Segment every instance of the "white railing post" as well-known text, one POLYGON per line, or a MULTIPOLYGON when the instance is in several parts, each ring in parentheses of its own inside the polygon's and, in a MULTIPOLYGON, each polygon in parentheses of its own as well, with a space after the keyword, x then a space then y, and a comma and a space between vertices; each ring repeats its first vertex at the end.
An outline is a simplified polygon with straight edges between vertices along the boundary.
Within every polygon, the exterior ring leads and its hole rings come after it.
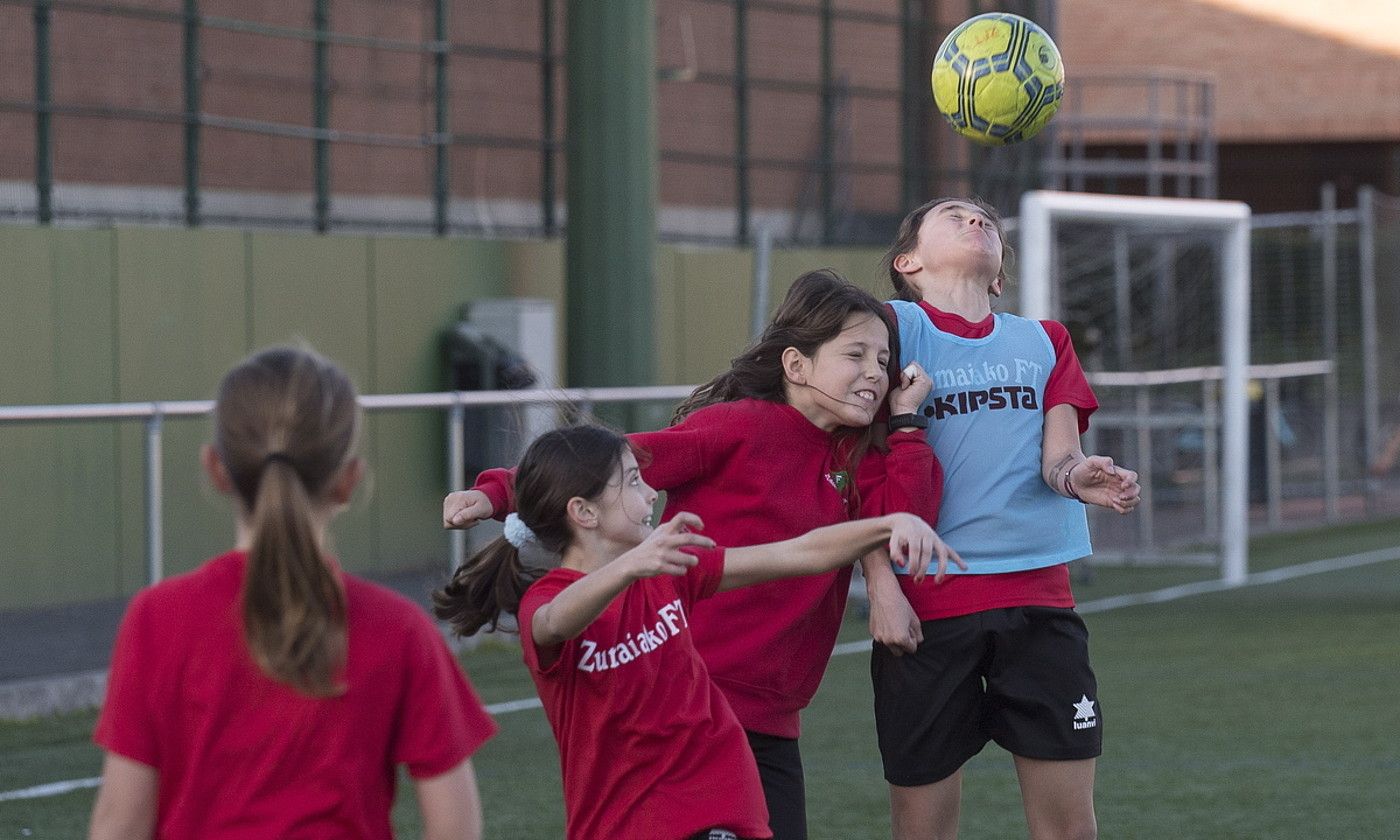
MULTIPOLYGON (((465 453, 465 422, 466 410, 460 399, 462 392, 454 392, 455 400, 449 410, 447 440, 447 448, 448 490, 453 491, 464 489, 465 453)), ((450 575, 465 562, 466 552, 466 532, 461 529, 453 529, 449 532, 449 545, 448 570, 450 575)))
POLYGON ((145 420, 145 487, 147 566, 148 584, 153 585, 163 580, 163 470, 162 455, 163 415, 160 403, 152 403, 152 412, 145 420))

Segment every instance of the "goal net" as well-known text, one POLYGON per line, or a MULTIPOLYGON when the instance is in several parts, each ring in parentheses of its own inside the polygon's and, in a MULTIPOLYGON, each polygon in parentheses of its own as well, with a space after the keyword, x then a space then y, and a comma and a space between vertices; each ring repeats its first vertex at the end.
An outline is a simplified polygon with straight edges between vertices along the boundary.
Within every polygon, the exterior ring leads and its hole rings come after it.
POLYGON ((1118 196, 1039 191, 1024 194, 1018 217, 1020 313, 1028 317, 1057 319, 1067 325, 1101 404, 1086 441, 1086 450, 1109 455, 1140 473, 1144 499, 1134 516, 1121 517, 1095 509, 1091 514, 1097 560, 1140 562, 1218 562, 1224 578, 1239 581, 1247 572, 1250 391, 1249 350, 1250 298, 1249 207, 1239 202, 1118 196))

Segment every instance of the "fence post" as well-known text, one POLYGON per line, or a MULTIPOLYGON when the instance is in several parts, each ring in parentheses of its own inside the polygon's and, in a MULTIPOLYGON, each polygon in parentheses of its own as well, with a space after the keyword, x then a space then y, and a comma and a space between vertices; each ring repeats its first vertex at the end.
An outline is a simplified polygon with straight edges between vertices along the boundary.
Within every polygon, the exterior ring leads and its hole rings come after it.
POLYGON ((184 0, 183 46, 185 111, 184 116, 184 137, 185 221, 187 226, 196 227, 200 225, 199 156, 201 125, 200 52, 199 48, 200 22, 198 0, 184 0))
POLYGON ((1134 370, 1132 359, 1131 252, 1127 229, 1121 225, 1115 225, 1113 229, 1114 316, 1114 346, 1119 370, 1134 370))
POLYGON ((1269 529, 1278 531, 1282 526, 1281 498, 1282 494, 1282 462, 1280 446, 1279 426, 1281 417, 1280 410, 1279 382, 1278 378, 1271 376, 1264 380, 1264 435, 1267 497, 1266 501, 1269 529))
POLYGON ((145 478, 146 500, 146 534, 148 583, 154 585, 163 579, 163 475, 162 452, 163 418, 160 403, 152 403, 152 415, 147 418, 145 426, 145 478))
POLYGON ((748 65, 748 34, 747 30, 748 12, 748 0, 735 0, 735 46, 734 90, 736 123, 735 152, 737 211, 736 241, 740 244, 748 242, 750 235, 749 133, 748 118, 749 96, 748 65))
POLYGON ((319 233, 328 232, 329 222, 329 142, 327 138, 329 109, 328 100, 329 93, 328 50, 327 36, 330 0, 315 0, 313 12, 313 26, 316 36, 314 45, 313 78, 313 117, 316 134, 313 144, 314 166, 314 204, 315 230, 319 233))
POLYGON ((927 77, 925 71, 925 33, 921 16, 923 4, 914 0, 904 0, 900 3, 901 19, 901 100, 900 123, 901 130, 902 208, 906 211, 923 204, 925 191, 923 174, 928 157, 924 148, 924 124, 921 118, 924 114, 928 97, 927 77))
POLYGON ((759 228, 754 250, 753 288, 751 294, 751 339, 756 340, 766 327, 770 299, 769 295, 771 256, 773 235, 768 226, 764 225, 759 228))
MULTIPOLYGON (((465 442, 464 438, 465 408, 461 401, 461 392, 454 394, 454 400, 449 413, 447 438, 448 456, 448 491, 463 489, 465 464, 465 442)), ((466 532, 461 529, 449 530, 449 575, 465 562, 466 532)))
MULTIPOLYGON (((1375 223, 1374 188, 1368 185, 1359 187, 1357 196, 1359 220, 1358 234, 1363 384, 1363 435, 1365 455, 1363 470, 1367 470, 1378 453, 1380 419, 1378 385, 1379 375, 1375 250, 1375 223)), ((1367 512, 1375 512, 1374 482, 1368 479, 1365 483, 1367 512)))
POLYGON ((541 79, 542 155, 541 198, 544 233, 546 237, 554 236, 557 231, 555 184, 556 179, 555 150, 555 88, 554 27, 553 0, 541 0, 541 79))
POLYGON ((1137 463, 1133 465, 1139 473, 1141 486, 1141 501, 1136 514, 1137 519, 1139 544, 1149 551, 1155 547, 1155 540, 1153 487, 1154 483, 1150 386, 1140 385, 1136 393, 1137 429, 1135 455, 1137 463))
POLYGON ((820 185, 819 196, 822 224, 821 245, 830 245, 835 238, 834 193, 835 96, 833 83, 832 0, 820 0, 820 129, 821 133, 820 154, 820 185))
POLYGON ((1323 212, 1322 311, 1323 356, 1331 362, 1331 367, 1324 377, 1323 454, 1325 518, 1329 524, 1339 521, 1340 474, 1338 339, 1338 231, 1336 213, 1336 187, 1329 181, 1321 187, 1321 203, 1323 212))
POLYGON ((1218 439, 1220 426, 1218 382, 1206 378, 1202 383, 1203 424, 1202 429, 1202 489, 1205 502, 1203 520, 1205 534, 1212 539, 1219 539, 1220 517, 1220 472, 1218 439))
POLYGON ((448 203, 449 191, 448 146, 450 139, 447 103, 447 67, 448 55, 447 32, 447 0, 436 0, 434 10, 434 96, 435 100, 434 119, 434 182, 433 195, 434 217, 434 231, 437 236, 444 236, 448 229, 448 203))
POLYGON ((50 28, 52 12, 52 0, 36 0, 33 13, 35 46, 35 102, 36 153, 35 157, 36 207, 38 223, 46 225, 52 223, 52 199, 53 177, 52 164, 51 59, 50 28))

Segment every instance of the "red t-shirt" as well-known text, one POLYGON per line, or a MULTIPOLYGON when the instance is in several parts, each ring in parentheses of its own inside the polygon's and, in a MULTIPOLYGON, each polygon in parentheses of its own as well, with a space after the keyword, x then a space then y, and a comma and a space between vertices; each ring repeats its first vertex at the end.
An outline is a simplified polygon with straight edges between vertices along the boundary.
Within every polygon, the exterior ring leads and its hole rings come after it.
POLYGON ((617 838, 680 840, 706 828, 725 827, 743 837, 771 837, 761 782, 746 737, 725 698, 712 681, 693 643, 690 620, 691 605, 714 594, 723 573, 723 550, 698 551, 699 564, 683 577, 662 576, 633 582, 580 635, 555 647, 539 649, 532 640, 533 614, 585 575, 570 569, 553 569, 528 589, 518 610, 523 653, 559 745, 569 839, 617 838))
POLYGON ((391 591, 343 573, 347 607, 348 647, 341 697, 309 698, 263 674, 243 642, 240 591, 247 555, 233 551, 137 594, 128 608, 117 637, 106 695, 93 739, 103 748, 158 770, 157 838, 203 840, 392 838, 389 814, 394 798, 396 764, 405 764, 413 778, 431 778, 453 769, 494 734, 495 728, 434 625, 420 607, 391 591))
MULTIPOLYGON (((935 521, 942 473, 922 431, 889 435, 889 452, 867 451, 851 482, 841 450, 843 439, 823 431, 787 403, 747 399, 707 406, 666 430, 628 435, 629 440, 651 456, 641 473, 648 485, 667 492, 666 519, 683 510, 701 516, 705 534, 721 545, 746 546, 791 539, 816 528, 858 518, 905 510, 935 521)), ((844 614, 851 572, 849 567, 831 573, 781 580, 727 591, 696 605, 692 631, 701 656, 746 730, 789 738, 799 737, 799 711, 810 702, 824 673, 844 614)), ((498 519, 514 509, 513 470, 489 470, 478 478, 476 488, 488 495, 498 519)))
MULTIPOLYGON (((935 585, 930 578, 919 585, 902 576, 899 581, 918 617, 925 621, 970 614, 991 609, 1024 606, 1074 607, 1068 564, 1059 564, 1038 569, 1008 573, 979 575, 969 574, 947 576, 942 584, 935 585)), ((1056 361, 1047 381, 1043 402, 1043 412, 1059 404, 1071 404, 1077 408, 1080 434, 1087 430, 1090 416, 1099 406, 1083 372, 1066 328, 1057 321, 1041 320, 1054 348, 1056 361)), ((964 338, 983 338, 991 333, 995 322, 994 314, 978 322, 971 322, 953 313, 947 313, 921 301, 920 306, 938 330, 964 338)))

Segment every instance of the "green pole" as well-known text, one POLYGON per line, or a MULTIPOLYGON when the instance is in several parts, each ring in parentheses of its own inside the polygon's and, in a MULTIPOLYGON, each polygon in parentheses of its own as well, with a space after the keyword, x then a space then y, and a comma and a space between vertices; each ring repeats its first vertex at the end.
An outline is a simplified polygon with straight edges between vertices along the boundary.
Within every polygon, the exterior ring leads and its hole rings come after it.
POLYGON ((185 205, 185 218, 187 226, 194 227, 200 225, 199 159, 201 104, 199 70, 199 46, 200 22, 198 0, 184 0, 184 87, 185 109, 184 121, 185 205))
POLYGON ((52 153, 50 47, 51 0, 36 0, 34 11, 35 60, 36 138, 36 183, 37 215, 39 223, 46 225, 52 223, 52 192, 53 186, 52 153))
POLYGON ((655 25, 652 0, 575 0, 567 4, 567 109, 566 172, 567 195, 566 272, 568 374, 570 386, 614 386, 651 384, 654 380, 653 299, 656 224, 655 25))
POLYGON ((329 13, 329 0, 315 0, 313 14, 313 25, 316 35, 314 47, 313 110, 314 126, 318 133, 314 142, 314 204, 315 230, 319 233, 327 233, 329 225, 329 143, 324 134, 328 128, 328 98, 329 94, 327 33, 329 13))
POLYGON ((447 34, 447 0, 436 0, 434 14, 435 53, 433 57, 435 82, 434 87, 435 107, 434 162, 434 231, 437 236, 444 236, 448 229, 449 177, 448 145, 450 141, 448 113, 447 66, 448 57, 447 34))

